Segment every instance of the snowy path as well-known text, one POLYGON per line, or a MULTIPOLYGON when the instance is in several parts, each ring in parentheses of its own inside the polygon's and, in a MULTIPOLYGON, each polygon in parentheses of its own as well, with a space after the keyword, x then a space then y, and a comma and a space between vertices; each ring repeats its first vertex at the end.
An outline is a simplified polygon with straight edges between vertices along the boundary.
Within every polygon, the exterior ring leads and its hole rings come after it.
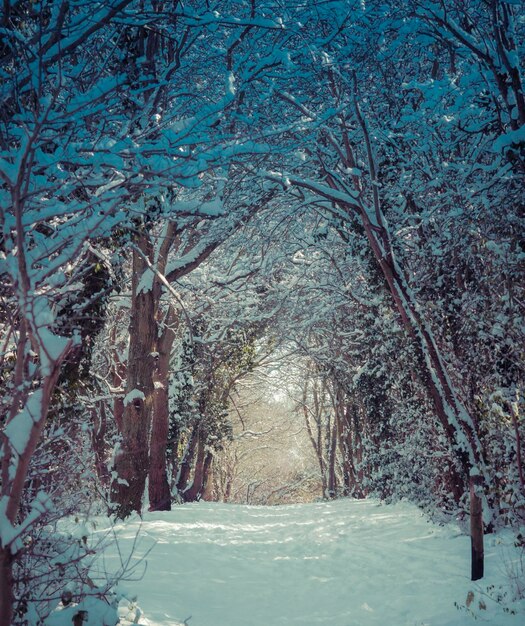
MULTIPOLYGON (((136 533, 140 530, 137 553, 143 552, 156 543, 148 557, 148 568, 142 580, 123 583, 137 598, 150 626, 174 626, 190 616, 189 626, 401 626, 463 626, 467 624, 522 625, 524 616, 505 616, 496 604, 485 598, 487 611, 477 611, 478 621, 454 606, 455 601, 464 605, 469 589, 477 593, 472 607, 477 606, 480 586, 469 581, 469 538, 459 535, 453 527, 442 528, 427 522, 417 509, 407 504, 381 506, 377 502, 340 500, 336 502, 278 507, 251 507, 205 503, 178 507, 170 513, 148 514, 142 524, 138 520, 127 523, 120 531, 122 551, 130 550, 136 533)), ((483 584, 498 583, 512 552, 489 540, 486 547, 488 575, 483 584)))

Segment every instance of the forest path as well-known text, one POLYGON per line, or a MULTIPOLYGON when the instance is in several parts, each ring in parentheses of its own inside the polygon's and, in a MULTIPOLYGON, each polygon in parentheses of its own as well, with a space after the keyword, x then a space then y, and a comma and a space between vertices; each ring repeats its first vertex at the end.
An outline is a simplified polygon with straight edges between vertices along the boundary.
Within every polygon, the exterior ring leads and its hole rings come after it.
POLYGON ((119 528, 120 547, 124 554, 131 549, 138 531, 134 559, 154 545, 148 557, 148 566, 142 580, 124 582, 123 586, 137 597, 146 618, 141 623, 157 626, 174 626, 184 620, 191 626, 329 626, 464 626, 468 624, 518 625, 523 617, 504 615, 500 607, 486 598, 487 610, 478 611, 478 622, 464 609, 459 611, 453 603, 464 605, 469 590, 475 591, 475 600, 471 608, 478 607, 479 590, 503 578, 505 549, 498 544, 486 547, 488 576, 480 586, 469 581, 470 541, 453 526, 441 527, 431 523, 414 507, 408 504, 382 505, 375 501, 354 501, 345 499, 332 502, 274 507, 246 506, 204 503, 176 507, 172 512, 146 514, 144 521, 132 520, 119 528))

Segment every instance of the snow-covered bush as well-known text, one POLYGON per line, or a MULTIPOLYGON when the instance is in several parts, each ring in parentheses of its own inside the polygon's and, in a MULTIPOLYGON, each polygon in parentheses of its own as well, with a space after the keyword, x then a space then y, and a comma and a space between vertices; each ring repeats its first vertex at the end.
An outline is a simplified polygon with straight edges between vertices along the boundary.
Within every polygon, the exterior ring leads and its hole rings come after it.
POLYGON ((116 622, 116 595, 111 591, 116 582, 114 575, 104 571, 101 554, 104 548, 113 537, 111 533, 94 534, 95 526, 88 521, 77 518, 64 519, 55 512, 49 512, 44 522, 39 524, 24 538, 23 557, 15 561, 13 574, 16 599, 13 624, 24 626, 36 626, 43 623, 55 626, 64 623, 64 615, 70 616, 70 625, 73 616, 82 609, 98 616, 104 615, 103 620, 97 621, 92 618, 86 623, 113 626, 116 622), (49 618, 58 610, 59 616, 49 618))

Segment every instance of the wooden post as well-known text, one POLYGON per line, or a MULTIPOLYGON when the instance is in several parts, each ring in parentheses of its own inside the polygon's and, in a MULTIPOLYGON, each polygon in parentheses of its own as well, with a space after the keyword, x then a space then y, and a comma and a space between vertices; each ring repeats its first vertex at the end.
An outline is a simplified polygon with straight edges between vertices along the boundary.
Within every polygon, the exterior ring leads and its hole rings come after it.
POLYGON ((481 475, 470 476, 470 521, 471 543, 471 580, 474 581, 483 578, 484 572, 484 555, 483 534, 482 501, 478 491, 482 488, 483 481, 481 475))
POLYGON ((84 623, 88 618, 88 612, 83 610, 79 610, 73 617, 72 620, 73 626, 82 626, 84 623))

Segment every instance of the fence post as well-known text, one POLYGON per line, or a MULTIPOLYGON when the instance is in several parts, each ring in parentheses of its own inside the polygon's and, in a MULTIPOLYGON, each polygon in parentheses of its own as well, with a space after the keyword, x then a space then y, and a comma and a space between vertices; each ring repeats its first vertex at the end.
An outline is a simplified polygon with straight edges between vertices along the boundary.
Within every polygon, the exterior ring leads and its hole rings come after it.
POLYGON ((479 475, 470 475, 470 523, 471 545, 471 580, 474 581, 483 578, 484 572, 484 546, 482 510, 482 500, 479 493, 482 488, 482 477, 479 475))

